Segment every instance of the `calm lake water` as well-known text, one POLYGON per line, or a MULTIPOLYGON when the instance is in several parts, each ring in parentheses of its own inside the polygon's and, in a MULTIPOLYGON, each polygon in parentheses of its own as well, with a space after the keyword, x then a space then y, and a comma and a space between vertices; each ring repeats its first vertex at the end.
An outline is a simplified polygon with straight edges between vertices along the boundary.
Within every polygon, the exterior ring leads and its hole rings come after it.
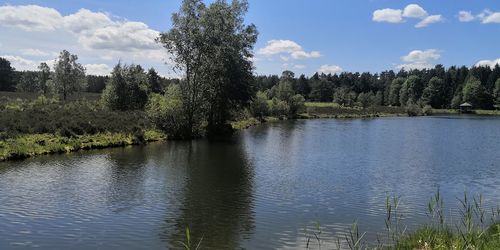
POLYGON ((302 248, 306 245, 305 228, 313 229, 316 219, 321 223, 323 244, 331 244, 333 236, 343 236, 354 221, 358 221, 361 231, 367 231, 367 240, 374 240, 384 228, 385 202, 386 195, 401 195, 401 210, 404 216, 403 223, 410 228, 428 221, 425 213, 427 202, 439 187, 445 198, 445 210, 456 217, 457 197, 462 197, 464 191, 484 194, 486 207, 500 205, 500 119, 488 117, 436 117, 288 121, 262 125, 240 132, 231 140, 224 142, 210 142, 203 140, 188 142, 167 142, 134 147, 100 150, 53 156, 44 156, 19 162, 0 162, 0 249, 9 249, 37 247, 44 249, 155 249, 178 248, 188 225, 195 241, 203 236, 202 247, 212 249, 257 249, 302 248))

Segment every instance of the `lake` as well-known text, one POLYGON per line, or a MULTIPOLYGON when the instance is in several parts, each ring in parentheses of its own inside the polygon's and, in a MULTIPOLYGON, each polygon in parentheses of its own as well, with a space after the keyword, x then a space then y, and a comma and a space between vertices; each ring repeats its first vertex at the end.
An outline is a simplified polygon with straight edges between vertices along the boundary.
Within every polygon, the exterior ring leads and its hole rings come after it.
POLYGON ((171 141, 140 146, 80 152, 62 155, 43 156, 23 161, 0 163, 0 249, 21 249, 35 247, 42 249, 152 249, 179 248, 188 226, 195 242, 202 237, 202 249, 265 249, 304 248, 307 241, 304 229, 314 230, 315 221, 319 221, 324 246, 332 244, 336 236, 342 237, 356 220, 370 242, 384 232, 385 200, 387 196, 401 196, 400 210, 403 216, 403 223, 410 229, 427 221, 427 203, 439 187, 443 196, 448 222, 453 224, 457 214, 458 200, 465 191, 471 194, 483 193, 487 209, 500 203, 500 119, 493 117, 464 116, 409 117, 337 120, 331 119, 284 121, 260 125, 237 133, 233 138, 223 142, 195 141, 171 141))

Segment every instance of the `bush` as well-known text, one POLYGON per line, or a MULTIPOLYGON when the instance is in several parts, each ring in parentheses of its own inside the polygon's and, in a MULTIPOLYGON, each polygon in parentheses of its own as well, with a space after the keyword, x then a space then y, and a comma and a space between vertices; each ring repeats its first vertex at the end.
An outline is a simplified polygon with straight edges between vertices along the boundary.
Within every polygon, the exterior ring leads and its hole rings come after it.
POLYGON ((186 131, 187 123, 183 110, 183 104, 180 89, 178 85, 170 85, 167 89, 165 95, 156 94, 152 94, 148 103, 146 106, 146 111, 147 115, 153 122, 157 128, 165 132, 169 137, 181 139, 190 134, 186 131))
POLYGON ((144 111, 113 111, 103 108, 98 101, 74 101, 66 103, 62 103, 50 98, 40 97, 31 102, 24 100, 16 100, 5 103, 5 109, 0 109, 0 133, 5 136, 12 137, 18 134, 59 134, 71 137, 73 136, 87 134, 94 134, 102 132, 122 133, 134 133, 134 127, 138 127, 145 130, 153 126, 146 118, 144 111))
POLYGON ((298 114, 299 112, 303 111, 305 107, 304 102, 305 104, 305 100, 303 96, 299 94, 295 94, 297 95, 292 96, 289 101, 289 114, 290 116, 294 116, 298 114))
POLYGON ((265 116, 269 115, 269 107, 268 103, 267 96, 264 92, 259 91, 258 93, 257 91, 256 97, 251 101, 250 105, 250 109, 251 115, 257 118, 262 118, 265 116))
POLYGON ((408 116, 417 116, 421 114, 421 110, 419 106, 416 104, 410 101, 407 104, 406 109, 406 113, 407 111, 408 116))
POLYGON ((272 115, 278 117, 283 117, 288 116, 288 115, 290 112, 290 108, 288 104, 284 101, 280 100, 275 97, 275 98, 272 99, 271 106, 270 110, 272 115))
POLYGON ((422 110, 423 115, 429 116, 432 115, 433 111, 431 106, 429 105, 425 105, 422 110))

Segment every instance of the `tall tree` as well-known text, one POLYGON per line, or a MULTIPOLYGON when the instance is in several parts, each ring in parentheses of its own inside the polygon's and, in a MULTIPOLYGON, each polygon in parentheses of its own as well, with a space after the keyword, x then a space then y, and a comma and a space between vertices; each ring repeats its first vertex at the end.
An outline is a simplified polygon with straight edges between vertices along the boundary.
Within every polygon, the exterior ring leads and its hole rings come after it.
POLYGON ((230 5, 224 1, 217 1, 211 4, 202 15, 201 22, 204 32, 204 51, 207 51, 209 55, 202 65, 204 78, 207 89, 204 96, 208 100, 207 117, 208 122, 207 131, 208 135, 224 133, 232 131, 232 127, 227 123, 231 116, 231 111, 240 106, 248 103, 254 93, 252 86, 253 80, 252 70, 253 66, 249 58, 253 57, 253 47, 257 39, 257 30, 254 24, 244 25, 244 16, 248 9, 248 4, 246 0, 233 0, 230 5))
POLYGON ((11 67, 10 61, 4 58, 0 57, 0 91, 14 91, 15 89, 15 84, 13 80, 14 76, 14 68, 11 67))
POLYGON ((496 105, 500 105, 500 78, 498 78, 495 83, 495 87, 493 93, 494 98, 495 96, 495 103, 496 105))
POLYGON ((491 108, 492 103, 491 102, 492 100, 487 97, 487 93, 485 88, 482 85, 480 80, 473 76, 469 77, 469 78, 464 86, 463 91, 463 100, 471 103, 477 107, 482 108, 491 108))
POLYGON ((81 64, 77 62, 78 58, 77 55, 72 55, 69 51, 63 50, 60 54, 54 65, 54 82, 57 94, 58 93, 65 101, 69 95, 75 92, 79 91, 83 89, 85 84, 85 68, 81 64))
POLYGON ((142 67, 138 65, 126 65, 122 66, 120 62, 113 69, 111 76, 101 97, 104 105, 113 110, 132 110, 143 109, 148 100, 147 89, 147 76, 142 67))
POLYGON ((227 120, 230 116, 232 109, 248 102, 253 91, 251 84, 253 80, 251 59, 253 47, 257 37, 257 31, 254 25, 245 25, 243 17, 248 8, 247 2, 234 0, 230 5, 224 1, 217 1, 206 7, 200 0, 184 0, 179 13, 175 13, 172 18, 173 26, 171 30, 161 34, 159 40, 167 50, 173 54, 177 69, 181 69, 185 74, 185 80, 180 84, 187 117, 187 126, 194 135, 198 126, 204 118, 208 121, 207 134, 215 134, 228 131, 227 120))
POLYGON ((156 72, 154 68, 150 68, 148 71, 147 75, 148 83, 148 88, 150 92, 156 93, 160 93, 162 92, 161 79, 157 72, 156 72))
POLYGON ((194 136, 198 133, 201 122, 201 116, 204 108, 202 92, 205 90, 202 84, 203 75, 202 68, 202 63, 209 56, 205 50, 203 35, 200 19, 206 7, 201 0, 184 0, 178 13, 172 14, 172 28, 167 32, 161 33, 157 41, 160 42, 167 51, 173 55, 173 59, 175 63, 175 69, 182 71, 184 74, 184 78, 181 82, 180 87, 184 112, 186 116, 186 137, 190 137, 194 136))
POLYGON ((37 80, 38 78, 38 83, 40 91, 44 94, 48 94, 49 90, 48 81, 50 78, 50 67, 44 62, 42 62, 38 67, 39 72, 38 73, 37 80))
POLYGON ((389 95, 388 100, 389 98, 389 105, 395 106, 399 106, 400 104, 400 92, 401 88, 405 81, 405 79, 401 77, 397 77, 399 78, 393 79, 391 84, 390 86, 389 95))
POLYGON ((436 76, 430 79, 428 86, 424 89, 422 98, 425 103, 430 105, 435 108, 441 108, 444 104, 445 99, 444 98, 446 93, 445 92, 444 81, 440 78, 436 76))
POLYGON ((20 92, 30 92, 35 93, 40 91, 40 90, 37 77, 37 72, 31 71, 26 71, 22 73, 21 77, 16 87, 16 90, 20 92))

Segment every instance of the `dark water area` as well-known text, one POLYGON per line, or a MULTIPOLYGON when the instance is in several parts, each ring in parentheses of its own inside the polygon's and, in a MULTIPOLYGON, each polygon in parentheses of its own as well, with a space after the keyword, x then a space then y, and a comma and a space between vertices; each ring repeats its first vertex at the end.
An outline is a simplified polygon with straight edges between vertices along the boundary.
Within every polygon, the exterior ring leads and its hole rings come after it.
POLYGON ((427 203, 439 187, 444 198, 448 224, 456 223, 458 202, 465 191, 471 194, 483 193, 487 209, 500 204, 500 119, 493 117, 463 116, 433 116, 433 117, 336 120, 300 120, 266 124, 241 131, 230 140, 219 142, 200 140, 188 142, 172 141, 141 146, 100 150, 61 155, 43 156, 21 161, 0 163, 0 249, 165 249, 180 248, 188 226, 194 242, 203 237, 201 249, 263 249, 304 248, 307 241, 304 232, 305 228, 313 229, 315 220, 321 224, 323 245, 333 244, 335 237, 344 235, 356 220, 369 241, 373 241, 384 230, 385 200, 388 195, 401 196, 401 210, 404 224, 410 229, 429 220, 426 215, 427 203))

